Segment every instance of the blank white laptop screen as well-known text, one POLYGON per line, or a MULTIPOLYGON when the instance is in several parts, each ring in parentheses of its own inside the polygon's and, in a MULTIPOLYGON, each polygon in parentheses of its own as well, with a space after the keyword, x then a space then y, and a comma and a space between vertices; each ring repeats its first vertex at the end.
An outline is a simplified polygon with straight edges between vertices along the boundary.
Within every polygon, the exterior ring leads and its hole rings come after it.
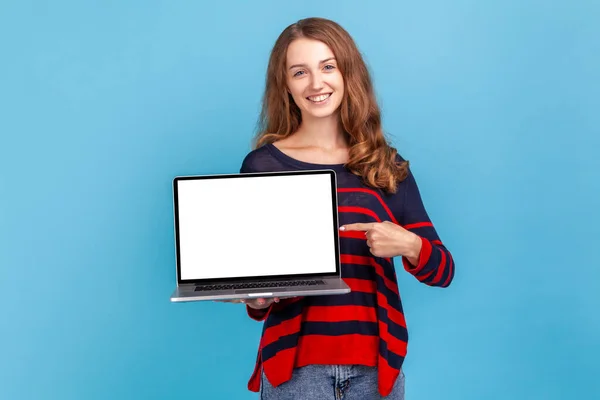
POLYGON ((329 174, 301 174, 281 176, 250 176, 230 178, 177 180, 178 197, 180 258, 181 279, 186 280, 335 272, 336 264, 333 206, 331 178, 329 174))

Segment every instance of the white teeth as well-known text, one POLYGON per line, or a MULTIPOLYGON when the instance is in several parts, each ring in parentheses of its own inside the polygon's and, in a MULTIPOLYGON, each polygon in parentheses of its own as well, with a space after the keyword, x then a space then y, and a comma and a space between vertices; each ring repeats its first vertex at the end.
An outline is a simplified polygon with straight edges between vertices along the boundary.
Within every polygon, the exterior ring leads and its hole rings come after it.
POLYGON ((308 96, 309 100, 310 100, 314 102, 319 102, 323 101, 329 97, 331 95, 329 94, 326 94, 317 96, 309 97, 308 96))

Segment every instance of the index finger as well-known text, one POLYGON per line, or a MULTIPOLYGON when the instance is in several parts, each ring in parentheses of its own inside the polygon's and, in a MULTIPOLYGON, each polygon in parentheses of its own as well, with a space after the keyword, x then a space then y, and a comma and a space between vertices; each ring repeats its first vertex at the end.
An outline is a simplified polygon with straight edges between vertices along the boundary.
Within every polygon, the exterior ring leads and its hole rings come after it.
POLYGON ((343 225, 340 229, 340 230, 345 231, 367 231, 373 228, 375 224, 376 223, 353 223, 355 224, 351 224, 343 225))

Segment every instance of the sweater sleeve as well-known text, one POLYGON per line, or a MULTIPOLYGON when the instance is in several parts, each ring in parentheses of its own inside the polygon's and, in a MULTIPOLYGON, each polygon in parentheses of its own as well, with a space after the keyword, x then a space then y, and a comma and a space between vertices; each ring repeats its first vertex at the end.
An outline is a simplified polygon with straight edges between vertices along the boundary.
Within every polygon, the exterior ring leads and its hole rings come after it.
POLYGON ((247 305, 246 304, 246 309, 249 317, 257 321, 261 321, 265 320, 268 315, 269 312, 272 307, 272 305, 264 309, 256 309, 252 308, 247 305))
POLYGON ((303 299, 301 295, 300 297, 296 297, 280 299, 279 303, 272 303, 269 307, 262 309, 255 309, 250 307, 246 304, 246 309, 249 317, 257 321, 264 321, 268 316, 271 312, 275 312, 279 311, 283 309, 290 304, 294 303, 303 299))
POLYGON ((426 285, 440 287, 448 287, 451 283, 454 277, 455 266, 453 258, 450 252, 442 242, 424 206, 419 189, 413 174, 409 170, 409 174, 406 179, 405 184, 402 219, 401 221, 404 228, 418 235, 421 240, 422 246, 417 265, 411 264, 406 257, 402 257, 402 262, 405 270, 412 274, 415 278, 426 285))

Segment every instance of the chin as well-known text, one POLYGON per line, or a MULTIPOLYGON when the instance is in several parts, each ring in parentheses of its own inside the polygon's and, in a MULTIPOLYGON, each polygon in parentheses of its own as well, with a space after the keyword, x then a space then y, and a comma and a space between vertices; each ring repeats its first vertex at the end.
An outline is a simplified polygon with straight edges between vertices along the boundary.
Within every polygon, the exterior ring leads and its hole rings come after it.
POLYGON ((339 109, 334 109, 330 110, 321 110, 317 111, 311 110, 306 110, 306 114, 310 116, 311 118, 320 119, 328 118, 333 116, 337 114, 338 110, 339 109))

